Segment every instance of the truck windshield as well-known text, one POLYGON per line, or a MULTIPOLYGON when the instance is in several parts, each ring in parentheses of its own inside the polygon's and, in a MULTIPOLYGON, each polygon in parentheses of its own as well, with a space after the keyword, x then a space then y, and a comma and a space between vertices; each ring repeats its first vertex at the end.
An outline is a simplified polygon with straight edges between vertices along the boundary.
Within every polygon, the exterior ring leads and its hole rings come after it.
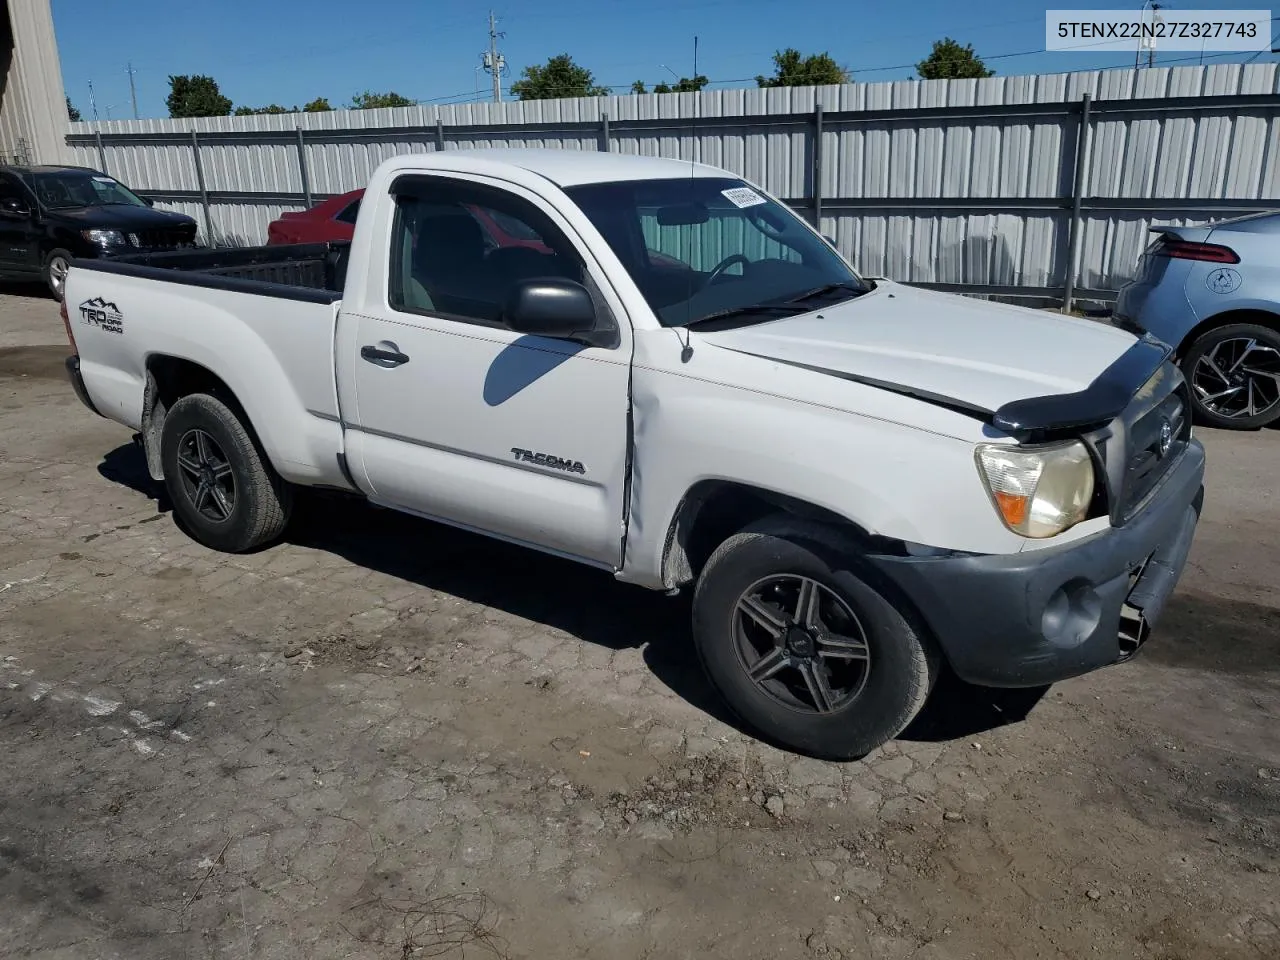
POLYGON ((32 174, 31 185, 41 204, 47 208, 55 209, 116 205, 146 206, 141 199, 113 178, 98 174, 70 172, 32 174))
POLYGON ((624 181, 570 187, 565 190, 605 238, 665 327, 720 321, 742 324, 815 309, 857 296, 870 289, 823 239, 816 235, 789 210, 734 178, 693 177, 680 179, 624 181))

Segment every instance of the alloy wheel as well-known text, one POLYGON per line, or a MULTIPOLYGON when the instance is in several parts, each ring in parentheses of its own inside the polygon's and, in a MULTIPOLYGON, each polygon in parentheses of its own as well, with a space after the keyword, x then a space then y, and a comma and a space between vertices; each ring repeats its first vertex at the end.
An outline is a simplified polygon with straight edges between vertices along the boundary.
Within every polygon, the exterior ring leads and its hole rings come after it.
POLYGON ((871 667, 870 651, 865 631, 853 610, 832 590, 812 578, 783 573, 759 580, 742 593, 733 612, 733 632, 738 660, 754 684, 767 695, 790 708, 804 713, 829 714, 846 706, 863 693, 871 667))
POLYGON ((49 269, 50 285, 55 295, 59 298, 63 296, 66 278, 69 272, 69 263, 64 257, 55 257, 49 263, 49 269))
POLYGON ((1280 350, 1250 337, 1223 339, 1216 343, 1197 360, 1191 376, 1191 382, 1203 407, 1210 412, 1226 419, 1249 418, 1266 414, 1280 405, 1280 350))
POLYGON ((228 458, 211 435, 199 428, 188 430, 179 441, 177 461, 183 490, 194 509, 205 518, 215 523, 226 522, 234 512, 236 495, 235 478, 228 458))

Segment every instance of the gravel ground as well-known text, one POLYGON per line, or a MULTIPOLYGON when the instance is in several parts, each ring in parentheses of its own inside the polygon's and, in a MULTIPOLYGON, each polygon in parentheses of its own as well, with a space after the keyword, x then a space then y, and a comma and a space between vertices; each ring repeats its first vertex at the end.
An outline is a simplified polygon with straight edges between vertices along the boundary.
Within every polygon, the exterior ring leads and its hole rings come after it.
POLYGON ((177 530, 124 429, 84 411, 62 377, 62 327, 52 302, 17 290, 0 298, 0 756, 0 955, 47 958, 301 957, 721 958, 1126 958, 1184 960, 1280 957, 1280 497, 1280 432, 1203 435, 1211 457, 1206 509, 1189 570, 1154 640, 1137 660, 1041 691, 988 691, 946 681, 905 736, 860 763, 828 764, 775 751, 728 723, 689 655, 687 602, 623 587, 604 574, 342 500, 309 498, 286 543, 247 557, 212 554, 177 530))

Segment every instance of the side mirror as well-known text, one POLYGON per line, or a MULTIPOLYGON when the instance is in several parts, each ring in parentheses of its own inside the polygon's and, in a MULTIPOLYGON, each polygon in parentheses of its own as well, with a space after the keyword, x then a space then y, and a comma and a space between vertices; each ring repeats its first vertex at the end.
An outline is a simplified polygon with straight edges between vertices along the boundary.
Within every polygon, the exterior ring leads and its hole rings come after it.
POLYGON ((28 217, 32 214, 29 208, 20 198, 15 197, 11 197, 3 200, 0 204, 0 211, 9 217, 22 218, 28 217))
POLYGON ((542 278, 522 281, 515 285, 504 307, 503 320, 509 329, 522 334, 564 339, 580 338, 589 335, 595 327, 595 308, 590 294, 581 284, 561 278, 542 278))
POLYGON ((154 199, 147 197, 140 197, 144 204, 149 207, 154 207, 155 203, 154 199))

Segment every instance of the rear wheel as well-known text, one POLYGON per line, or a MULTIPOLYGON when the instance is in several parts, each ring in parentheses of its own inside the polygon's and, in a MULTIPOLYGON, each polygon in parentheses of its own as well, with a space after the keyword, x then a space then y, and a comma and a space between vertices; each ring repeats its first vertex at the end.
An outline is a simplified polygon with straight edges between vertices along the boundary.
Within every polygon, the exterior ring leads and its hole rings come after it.
POLYGON ((902 609, 857 572, 852 549, 819 527, 783 521, 768 522, 730 538, 713 554, 699 580, 694 601, 694 636, 699 656, 713 684, 739 717, 769 740, 810 755, 833 759, 862 757, 901 732, 921 709, 936 676, 939 662, 928 640, 916 631, 902 609))
POLYGON ((291 489, 274 471, 237 415, 219 399, 207 394, 195 394, 179 399, 166 415, 161 438, 161 455, 166 488, 178 518, 196 540, 214 549, 227 552, 246 552, 278 538, 286 527, 292 505, 291 489))
POLYGON ((54 249, 46 256, 43 266, 43 278, 53 296, 59 301, 63 299, 66 279, 69 271, 72 256, 68 251, 61 249, 54 249))
POLYGON ((1197 421, 1208 426, 1229 429, 1256 429, 1280 418, 1280 332, 1255 324, 1231 324, 1208 331, 1193 342, 1181 361, 1181 368, 1191 387, 1191 401, 1197 421))

